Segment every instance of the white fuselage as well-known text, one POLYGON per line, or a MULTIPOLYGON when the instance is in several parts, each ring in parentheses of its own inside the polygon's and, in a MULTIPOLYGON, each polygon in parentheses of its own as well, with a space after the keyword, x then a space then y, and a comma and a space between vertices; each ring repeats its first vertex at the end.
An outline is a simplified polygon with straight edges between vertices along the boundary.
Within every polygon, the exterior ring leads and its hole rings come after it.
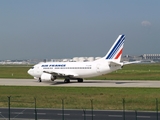
POLYGON ((97 76, 109 73, 113 71, 122 68, 119 66, 115 66, 113 67, 109 66, 109 62, 105 61, 101 62, 51 62, 41 63, 36 65, 28 71, 29 74, 37 78, 41 77, 41 76, 44 72, 45 71, 52 73, 52 72, 61 73, 68 75, 73 75, 73 78, 85 78, 97 76))

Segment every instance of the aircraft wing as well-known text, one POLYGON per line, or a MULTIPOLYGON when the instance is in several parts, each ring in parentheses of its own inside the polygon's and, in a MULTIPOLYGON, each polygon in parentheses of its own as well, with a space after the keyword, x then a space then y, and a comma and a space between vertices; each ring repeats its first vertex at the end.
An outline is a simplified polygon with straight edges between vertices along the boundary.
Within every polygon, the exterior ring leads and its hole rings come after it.
POLYGON ((62 77, 72 77, 79 76, 76 74, 70 73, 66 72, 68 73, 64 72, 56 72, 52 71, 54 72, 42 71, 45 73, 52 74, 53 76, 62 77))

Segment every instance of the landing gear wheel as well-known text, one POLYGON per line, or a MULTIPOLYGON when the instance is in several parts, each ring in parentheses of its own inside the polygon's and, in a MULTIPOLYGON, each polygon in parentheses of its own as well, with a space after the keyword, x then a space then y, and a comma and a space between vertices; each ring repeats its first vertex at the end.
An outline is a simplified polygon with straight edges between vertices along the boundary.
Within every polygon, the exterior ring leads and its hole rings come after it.
POLYGON ((83 82, 83 79, 80 78, 76 80, 78 80, 78 82, 83 82))
POLYGON ((66 79, 65 78, 64 83, 70 83, 70 79, 66 79))
POLYGON ((38 81, 41 82, 42 82, 41 78, 39 78, 38 81))

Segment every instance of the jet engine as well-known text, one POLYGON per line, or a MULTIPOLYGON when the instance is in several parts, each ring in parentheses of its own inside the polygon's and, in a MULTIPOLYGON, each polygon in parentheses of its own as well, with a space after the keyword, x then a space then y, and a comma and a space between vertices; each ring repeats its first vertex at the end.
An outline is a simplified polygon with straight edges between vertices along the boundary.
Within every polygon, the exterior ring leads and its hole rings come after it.
POLYGON ((49 80, 53 81, 57 78, 52 75, 47 73, 43 73, 41 76, 41 81, 48 81, 49 80))

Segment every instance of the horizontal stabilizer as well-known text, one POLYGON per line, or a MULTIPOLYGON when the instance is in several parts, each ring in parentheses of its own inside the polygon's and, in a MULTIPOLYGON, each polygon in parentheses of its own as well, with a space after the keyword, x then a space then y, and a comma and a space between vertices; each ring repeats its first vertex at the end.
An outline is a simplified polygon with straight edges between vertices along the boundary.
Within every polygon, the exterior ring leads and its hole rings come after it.
POLYGON ((123 66, 121 65, 123 64, 115 62, 111 61, 109 65, 111 67, 123 66))
POLYGON ((141 61, 133 61, 131 62, 123 62, 123 66, 124 65, 132 64, 141 63, 141 61))

